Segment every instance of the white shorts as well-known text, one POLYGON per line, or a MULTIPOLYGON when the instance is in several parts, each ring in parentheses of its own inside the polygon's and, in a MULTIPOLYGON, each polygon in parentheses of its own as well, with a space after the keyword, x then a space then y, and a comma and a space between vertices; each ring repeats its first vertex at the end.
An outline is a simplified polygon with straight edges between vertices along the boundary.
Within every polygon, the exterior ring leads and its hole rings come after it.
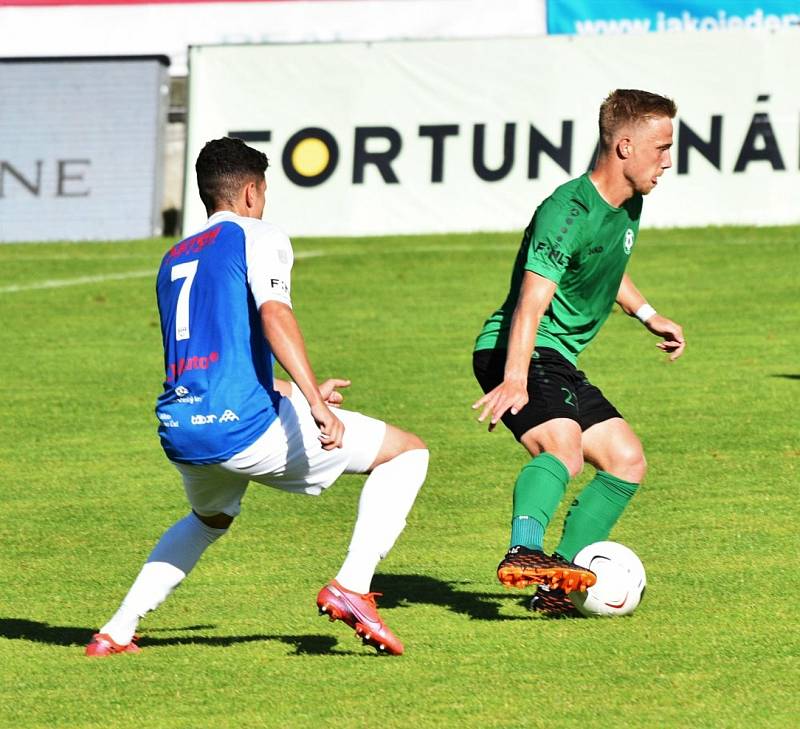
POLYGON ((241 501, 250 480, 285 491, 318 496, 343 473, 365 473, 376 459, 384 439, 386 423, 357 412, 339 409, 333 411, 345 426, 342 447, 324 451, 319 440, 320 432, 311 414, 309 405, 297 386, 293 385, 291 397, 281 397, 278 417, 252 445, 223 463, 198 465, 172 462, 182 476, 187 497, 193 510, 199 515, 206 516, 222 513, 235 517, 240 513, 241 501))

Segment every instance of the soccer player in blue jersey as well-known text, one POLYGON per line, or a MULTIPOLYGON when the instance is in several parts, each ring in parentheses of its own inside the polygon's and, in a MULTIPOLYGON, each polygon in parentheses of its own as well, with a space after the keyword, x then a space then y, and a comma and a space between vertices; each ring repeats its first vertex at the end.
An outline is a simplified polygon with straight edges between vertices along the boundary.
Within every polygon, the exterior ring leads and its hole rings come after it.
POLYGON ((343 473, 369 473, 359 500, 358 513, 348 553, 336 577, 321 589, 316 600, 321 612, 350 626, 366 643, 389 654, 401 655, 404 646, 379 617, 370 585, 374 571, 399 536, 426 475, 429 454, 421 438, 375 419, 339 407, 347 380, 330 379, 318 385, 290 302, 293 249, 286 234, 261 219, 265 204, 267 157, 239 140, 224 137, 207 143, 197 158, 196 169, 200 196, 210 216, 202 230, 171 247, 164 256, 156 281, 164 351, 165 383, 156 405, 161 443, 167 456, 181 474, 191 511, 162 535, 116 613, 93 638, 85 651, 90 657, 139 652, 135 634, 140 618, 160 605, 193 568, 206 549, 224 534, 240 511, 241 500, 250 481, 295 493, 319 495, 343 473), (275 358, 290 375, 291 383, 274 378, 272 370, 275 358))

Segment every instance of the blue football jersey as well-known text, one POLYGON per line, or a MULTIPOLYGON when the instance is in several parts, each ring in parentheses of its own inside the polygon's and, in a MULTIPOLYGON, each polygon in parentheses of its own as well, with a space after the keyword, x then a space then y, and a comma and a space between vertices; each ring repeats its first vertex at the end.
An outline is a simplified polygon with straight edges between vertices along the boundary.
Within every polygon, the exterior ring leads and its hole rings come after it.
POLYGON ((169 459, 184 463, 205 464, 223 462, 252 444, 276 418, 280 396, 273 386, 273 356, 262 329, 258 308, 268 299, 290 304, 290 277, 293 255, 289 238, 275 226, 260 220, 242 217, 228 211, 213 214, 204 230, 174 245, 163 257, 156 286, 164 351, 165 386, 155 405, 162 445, 169 459))

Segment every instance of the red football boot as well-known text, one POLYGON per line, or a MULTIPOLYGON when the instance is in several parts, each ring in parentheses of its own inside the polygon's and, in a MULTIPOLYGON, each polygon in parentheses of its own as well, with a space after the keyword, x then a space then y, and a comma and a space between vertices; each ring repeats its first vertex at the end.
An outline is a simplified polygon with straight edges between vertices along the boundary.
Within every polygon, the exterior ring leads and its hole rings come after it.
POLYGON ((125 645, 121 645, 114 642, 108 634, 99 633, 94 635, 92 640, 87 646, 85 650, 85 655, 91 657, 104 657, 115 654, 122 653, 139 653, 141 649, 135 644, 139 636, 134 636, 129 644, 125 645))
POLYGON ((317 597, 317 604, 321 615, 327 615, 331 621, 341 620, 354 629, 357 636, 361 638, 364 644, 373 646, 380 653, 400 655, 405 651, 402 643, 383 622, 377 611, 375 600, 382 593, 372 593, 362 594, 350 591, 341 586, 336 580, 333 580, 321 589, 317 597))

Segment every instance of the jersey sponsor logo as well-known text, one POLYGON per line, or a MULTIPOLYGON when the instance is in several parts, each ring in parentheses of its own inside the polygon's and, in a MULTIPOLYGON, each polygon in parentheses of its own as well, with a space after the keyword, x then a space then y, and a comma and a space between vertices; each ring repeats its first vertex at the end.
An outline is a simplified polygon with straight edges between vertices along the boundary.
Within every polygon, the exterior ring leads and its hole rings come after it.
POLYGON ((169 363, 167 369, 167 381, 173 381, 186 371, 199 369, 206 370, 220 359, 220 354, 214 351, 205 356, 195 356, 184 358, 180 358, 177 363, 169 363))
POLYGON ((189 389, 181 385, 180 385, 175 388, 175 394, 178 395, 175 402, 183 404, 195 404, 203 401, 203 397, 190 394, 189 389))
POLYGON ((624 240, 624 248, 626 255, 630 255, 634 244, 634 232, 630 228, 626 230, 624 240))
POLYGON ((212 424, 217 421, 217 416, 214 414, 203 415, 201 414, 197 414, 191 416, 191 423, 194 425, 201 425, 212 424))
POLYGON ((202 402, 203 398, 199 396, 190 395, 185 397, 175 399, 177 403, 186 404, 196 404, 202 402))
POLYGON ((548 241, 537 241, 534 245, 534 251, 537 253, 542 253, 555 265, 561 267, 566 267, 569 262, 569 257, 562 251, 561 251, 548 241))
POLYGON ((221 229, 221 225, 217 225, 203 232, 179 242, 170 249, 168 254, 171 259, 176 259, 188 254, 195 254, 200 252, 206 247, 214 243, 221 229))
POLYGON ((171 427, 169 428, 179 427, 179 421, 173 419, 171 415, 167 413, 159 413, 158 416, 161 421, 161 425, 165 427, 171 427))
POLYGON ((205 415, 201 414, 196 414, 191 417, 191 423, 194 425, 205 425, 217 423, 221 423, 239 421, 240 419, 236 413, 229 409, 225 409, 221 416, 210 414, 205 415))
POLYGON ((271 278, 270 283, 271 288, 277 289, 283 293, 289 295, 289 287, 286 282, 281 279, 271 278))

